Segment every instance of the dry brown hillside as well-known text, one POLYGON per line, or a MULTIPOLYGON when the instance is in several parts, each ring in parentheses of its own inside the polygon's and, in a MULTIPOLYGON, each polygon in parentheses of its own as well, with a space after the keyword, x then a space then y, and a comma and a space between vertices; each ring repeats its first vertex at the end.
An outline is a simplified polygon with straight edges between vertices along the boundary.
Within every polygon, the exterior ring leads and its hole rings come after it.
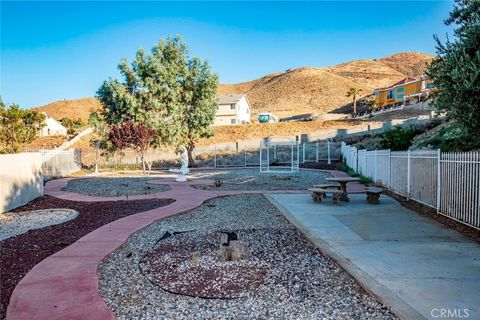
POLYGON ((434 59, 433 55, 421 53, 413 52, 407 52, 403 53, 400 53, 385 57, 378 60, 382 63, 389 66, 394 69, 403 74, 410 77, 419 77, 424 75, 426 67, 434 59))
POLYGON ((242 88, 247 88, 246 92, 248 98, 252 105, 253 117, 260 112, 271 112, 281 117, 291 116, 296 114, 315 113, 317 114, 326 113, 332 110, 333 106, 341 105, 346 103, 351 100, 345 96, 345 92, 351 87, 357 87, 362 89, 367 92, 370 88, 358 83, 354 82, 349 79, 329 72, 322 68, 304 67, 278 74, 271 74, 257 80, 228 87, 221 86, 219 91, 222 93, 231 93, 241 91, 242 88))
MULTIPOLYGON (((220 94, 233 93, 246 93, 252 106, 253 112, 252 121, 259 112, 272 112, 281 117, 310 113, 319 114, 331 112, 347 105, 352 101, 344 95, 352 86, 363 90, 362 94, 369 95, 375 88, 389 85, 406 77, 417 77, 423 74, 426 64, 432 60, 433 56, 428 54, 408 52, 400 53, 379 59, 365 59, 348 62, 329 67, 304 67, 271 74, 251 81, 235 84, 221 84, 218 91, 220 94)), ((83 98, 85 99, 59 101, 37 108, 55 118, 60 119, 64 117, 75 118, 80 117, 87 121, 90 112, 100 107, 99 102, 94 98, 83 98)))
POLYGON ((87 123, 90 113, 100 108, 100 102, 95 98, 81 98, 83 99, 57 101, 46 105, 34 108, 40 111, 45 112, 51 117, 57 120, 59 120, 65 117, 73 119, 81 118, 87 123))
POLYGON ((426 64, 432 60, 433 56, 421 53, 401 53, 379 59, 362 59, 324 68, 304 67, 283 72, 270 74, 264 77, 251 81, 235 84, 220 85, 219 94, 234 93, 246 93, 252 105, 254 115, 260 112, 272 112, 282 117, 298 114, 311 113, 320 114, 332 111, 348 103, 350 99, 345 97, 346 91, 351 87, 363 89, 363 94, 368 95, 376 88, 389 85, 406 77, 415 77, 423 75, 426 64))
POLYGON ((373 60, 363 59, 337 65, 327 68, 328 71, 335 74, 351 80, 357 83, 360 83, 366 86, 370 90, 362 93, 367 94, 374 90, 375 88, 387 86, 400 80, 406 77, 406 75, 381 62, 373 60))

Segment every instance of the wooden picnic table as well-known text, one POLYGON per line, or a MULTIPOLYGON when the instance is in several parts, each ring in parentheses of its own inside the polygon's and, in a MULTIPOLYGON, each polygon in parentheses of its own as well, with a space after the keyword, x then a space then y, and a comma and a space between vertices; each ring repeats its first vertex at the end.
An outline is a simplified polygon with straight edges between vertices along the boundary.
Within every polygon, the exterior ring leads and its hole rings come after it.
POLYGON ((347 190, 347 184, 351 182, 356 182, 360 181, 360 178, 352 177, 329 177, 331 178, 326 178, 326 181, 333 182, 338 182, 340 185, 340 189, 342 193, 339 197, 340 202, 341 201, 349 201, 347 190))

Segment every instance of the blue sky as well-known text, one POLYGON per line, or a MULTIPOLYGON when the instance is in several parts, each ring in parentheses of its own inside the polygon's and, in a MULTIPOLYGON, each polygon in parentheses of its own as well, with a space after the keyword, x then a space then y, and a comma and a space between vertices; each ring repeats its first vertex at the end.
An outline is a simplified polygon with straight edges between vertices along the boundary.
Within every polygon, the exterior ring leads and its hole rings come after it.
POLYGON ((103 80, 118 76, 117 65, 121 58, 132 58, 138 48, 150 49, 160 38, 180 34, 189 47, 191 55, 207 59, 218 74, 222 83, 232 83, 250 80, 270 73, 301 66, 326 66, 351 60, 366 58, 377 58, 403 51, 435 52, 433 34, 443 35, 451 29, 441 23, 453 6, 450 1, 403 2, 232 2, 66 2, 9 2, 1 1, 1 81, 0 93, 4 102, 17 103, 24 107, 31 107, 59 100, 93 96, 103 80))

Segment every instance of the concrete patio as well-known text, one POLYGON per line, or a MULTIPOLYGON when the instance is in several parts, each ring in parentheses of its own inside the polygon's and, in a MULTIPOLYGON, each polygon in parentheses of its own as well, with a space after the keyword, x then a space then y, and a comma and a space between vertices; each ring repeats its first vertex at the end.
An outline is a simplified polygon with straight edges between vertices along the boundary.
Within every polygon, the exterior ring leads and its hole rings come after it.
POLYGON ((368 205, 363 194, 349 195, 351 202, 334 205, 330 199, 325 199, 321 204, 314 204, 309 194, 270 194, 269 198, 287 217, 293 223, 328 255, 354 276, 367 289, 405 319, 448 319, 461 318, 480 319, 480 245, 457 232, 447 228, 432 220, 421 216, 403 207, 395 200, 382 194, 379 205, 368 205))

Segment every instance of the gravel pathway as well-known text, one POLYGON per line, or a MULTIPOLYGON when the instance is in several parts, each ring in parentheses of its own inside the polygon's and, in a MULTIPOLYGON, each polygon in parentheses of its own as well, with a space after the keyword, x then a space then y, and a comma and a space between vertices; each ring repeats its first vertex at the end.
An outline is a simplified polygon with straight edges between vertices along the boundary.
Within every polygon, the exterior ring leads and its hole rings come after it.
POLYGON ((98 177, 77 179, 69 181, 67 186, 61 190, 65 191, 83 194, 91 196, 104 196, 109 197, 122 196, 141 195, 169 191, 170 187, 166 185, 150 184, 146 182, 156 179, 151 176, 149 177, 98 177))
MULTIPOLYGON (((185 213, 159 221, 132 235, 123 246, 106 258, 99 268, 100 290, 107 304, 119 319, 396 319, 392 312, 365 292, 358 283, 303 237, 263 195, 237 195, 207 201, 204 205, 185 213), (246 264, 262 270, 261 276, 252 286, 242 286, 240 299, 204 299, 169 293, 161 289, 158 284, 162 279, 161 266, 169 261, 158 255, 165 252, 166 246, 182 240, 174 235, 169 243, 164 241, 165 232, 190 232, 181 234, 201 242, 203 236, 209 238, 216 231, 236 231, 240 240, 248 241, 250 256, 247 261, 223 262, 240 274, 246 264)), ((232 285, 242 284, 242 275, 239 279, 230 279, 232 285)), ((206 259, 200 263, 219 264, 206 259)), ((214 282, 205 286, 215 287, 214 282)), ((186 283, 191 280, 181 278, 186 283)))
POLYGON ((47 227, 47 226, 59 224, 73 219, 78 215, 77 211, 70 209, 47 209, 43 210, 37 210, 18 212, 6 213, 0 214, 0 241, 26 232, 33 229, 37 229, 47 227))
MULTIPOLYGON (((260 173, 258 169, 246 169, 242 170, 209 170, 193 171, 188 175, 197 178, 201 178, 219 180, 223 181, 220 187, 215 187, 216 190, 296 190, 307 189, 316 184, 320 184, 325 182, 325 178, 329 177, 329 174, 324 172, 305 171, 278 173, 260 173)), ((210 187, 200 185, 195 188, 205 189, 210 187)))

